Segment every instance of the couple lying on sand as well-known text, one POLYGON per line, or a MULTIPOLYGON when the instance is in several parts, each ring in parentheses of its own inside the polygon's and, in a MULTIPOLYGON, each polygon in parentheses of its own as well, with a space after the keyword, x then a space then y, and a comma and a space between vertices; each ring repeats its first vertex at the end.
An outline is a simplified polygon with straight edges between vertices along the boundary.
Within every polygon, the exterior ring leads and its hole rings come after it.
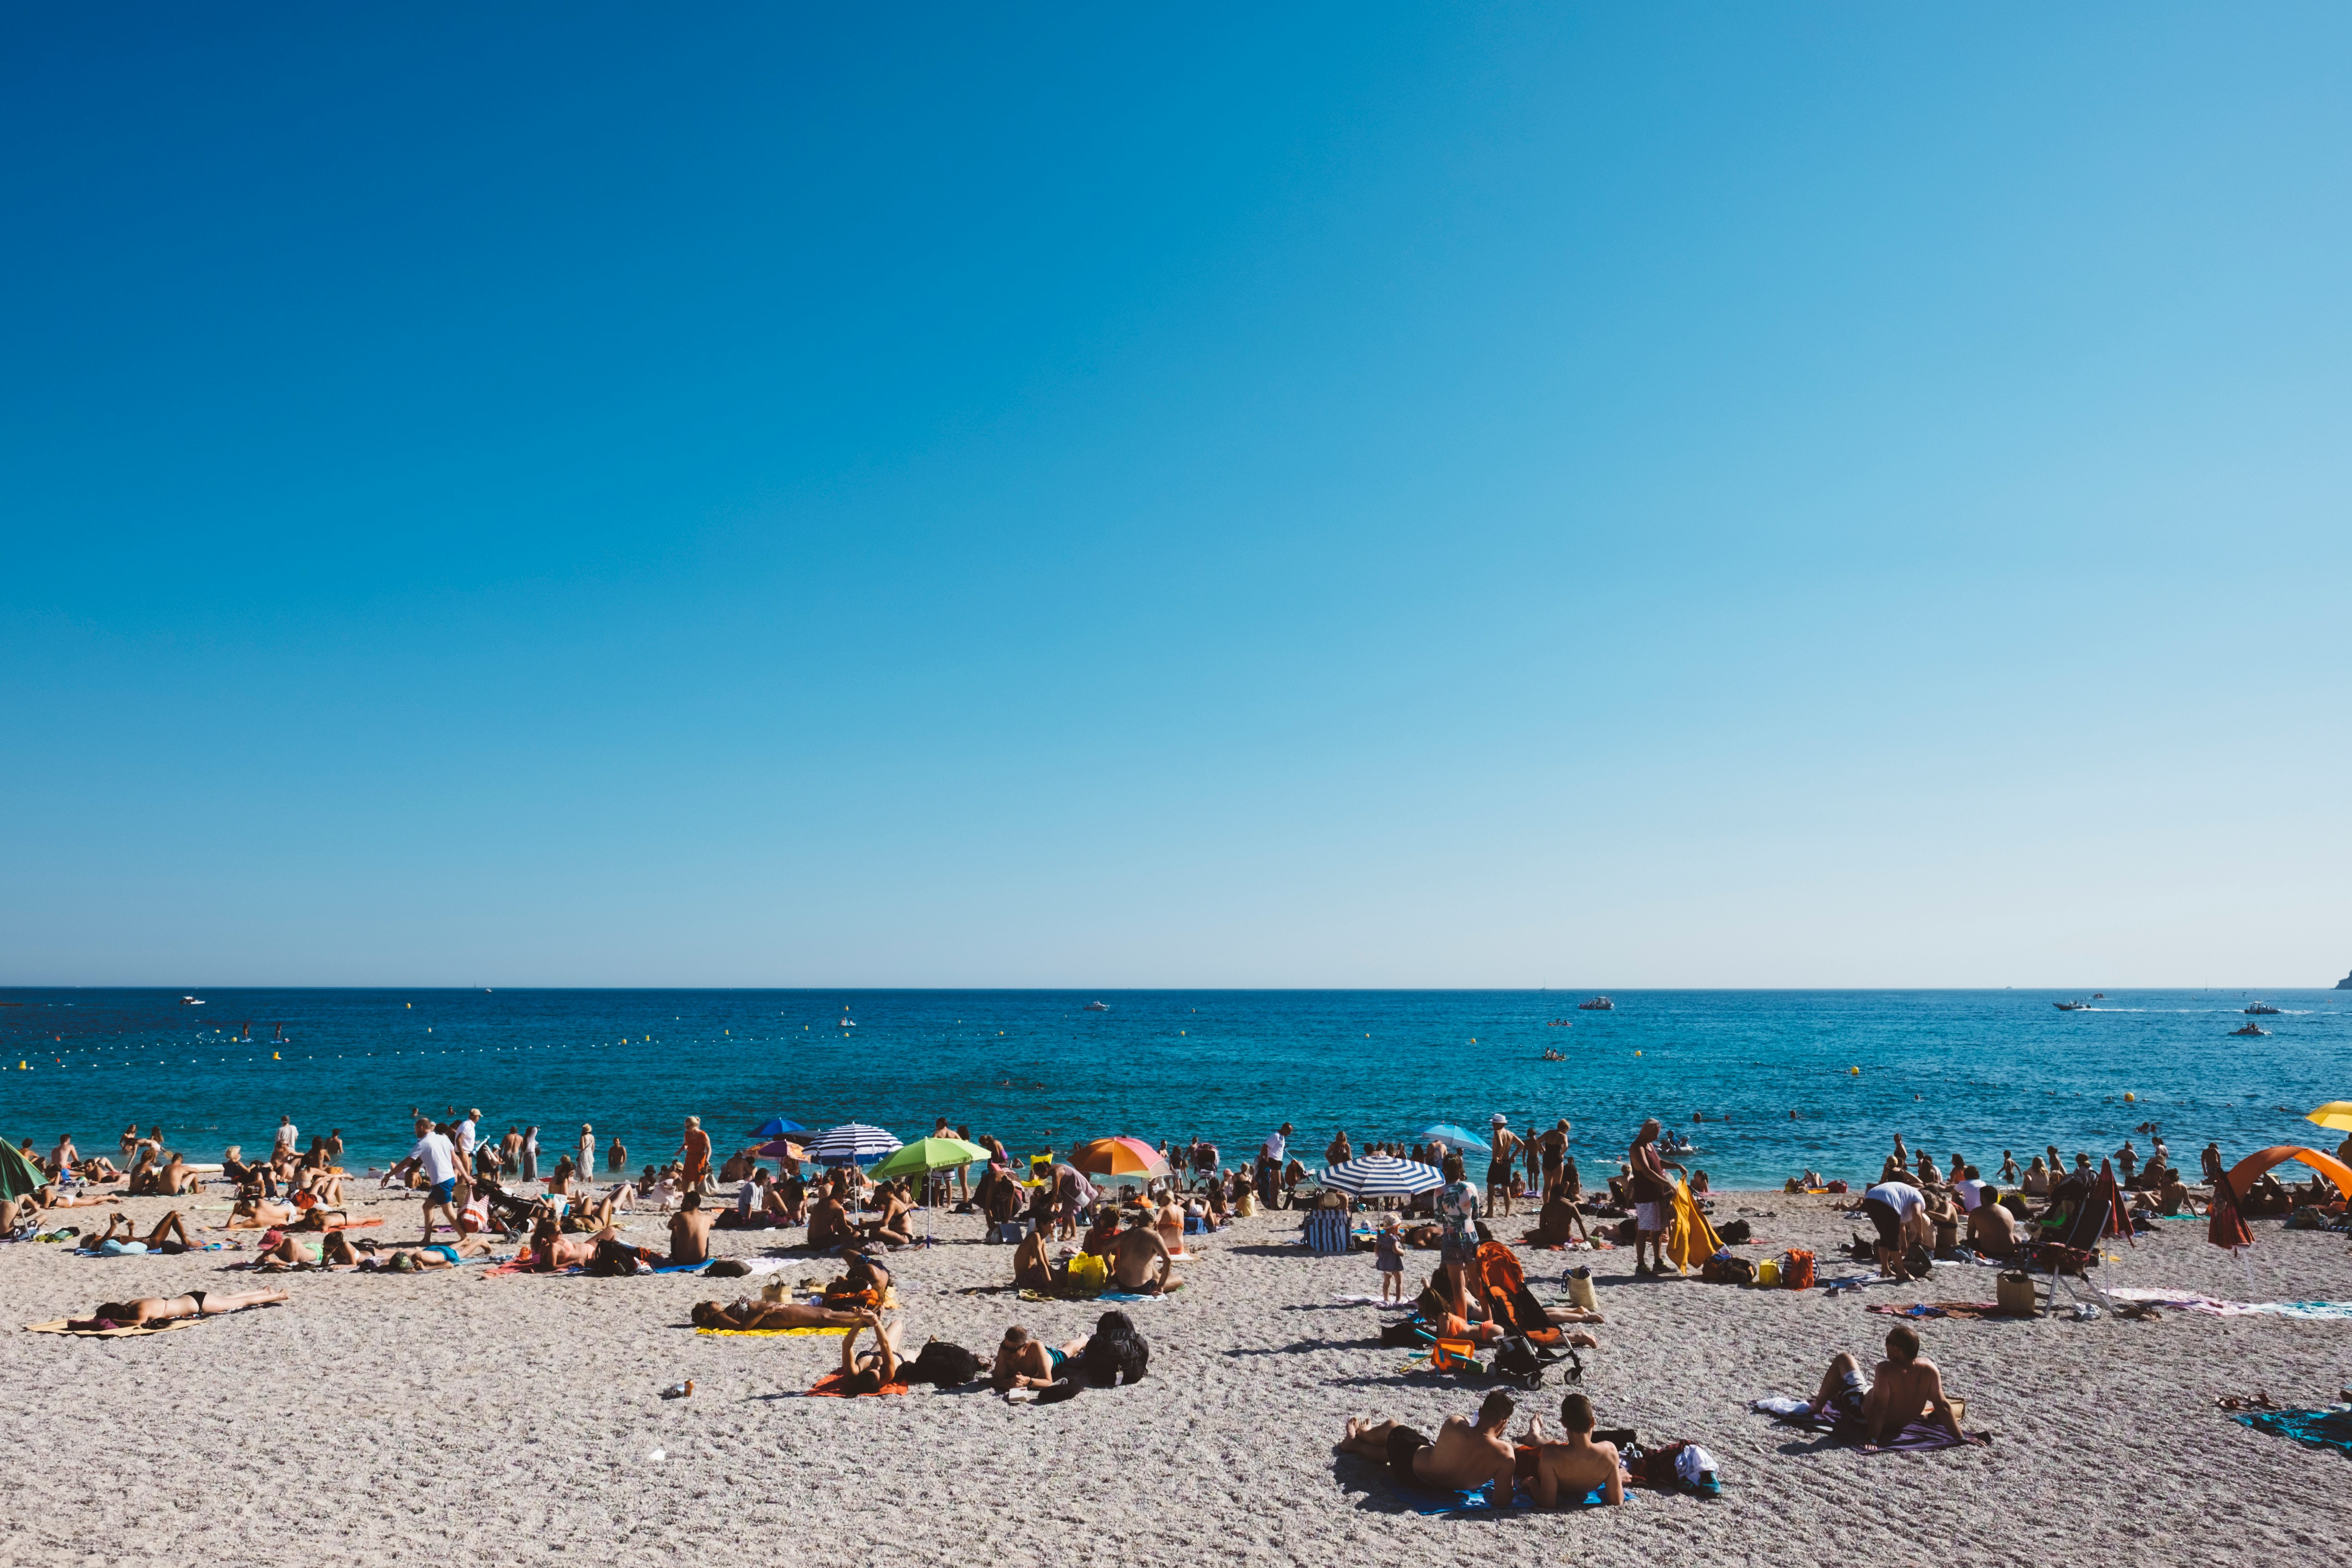
POLYGON ((1575 1503, 1599 1489, 1609 1504, 1622 1504, 1629 1479, 1613 1443, 1593 1441, 1594 1414, 1588 1396, 1571 1392, 1560 1403, 1561 1437, 1557 1442, 1547 1437, 1539 1417, 1533 1417, 1516 1444, 1504 1434, 1517 1405, 1508 1394, 1497 1389, 1486 1396, 1475 1420, 1448 1416, 1434 1441, 1402 1423, 1348 1421, 1339 1450, 1383 1463, 1396 1482, 1443 1491, 1494 1489, 1497 1502, 1507 1502, 1522 1473, 1538 1506, 1550 1509, 1563 1500, 1575 1503))

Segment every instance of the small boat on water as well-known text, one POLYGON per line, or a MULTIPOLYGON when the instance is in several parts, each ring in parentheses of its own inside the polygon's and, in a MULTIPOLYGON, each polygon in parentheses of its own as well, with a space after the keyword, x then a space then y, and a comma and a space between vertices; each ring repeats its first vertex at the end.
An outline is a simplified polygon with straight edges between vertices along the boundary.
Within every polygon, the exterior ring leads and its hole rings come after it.
POLYGON ((1086 1005, 1082 1010, 1097 1012, 1106 1012, 1109 1010, 1106 1005, 1096 1000, 1086 1005))
POLYGON ((1615 1005, 1610 997, 1604 994, 1596 996, 1591 999, 1577 1005, 1579 1010, 1594 1011, 1610 1011, 1614 1009, 1615 1005))
POLYGON ((2259 1000, 2252 1003, 2242 1010, 2246 1015, 2262 1016, 2278 1016, 2281 1010, 2265 1001, 2259 1000))
POLYGON ((2270 1032, 2254 1023, 2250 1022, 2241 1027, 2229 1033, 2234 1037, 2267 1037, 2270 1032))
POLYGON ((2053 1005, 2057 1009, 2065 1011, 2086 1010, 2090 1004, 2078 1000, 2055 1002, 2053 1005))
POLYGON ((195 997, 191 994, 182 996, 181 1005, 205 1005, 204 999, 195 997))

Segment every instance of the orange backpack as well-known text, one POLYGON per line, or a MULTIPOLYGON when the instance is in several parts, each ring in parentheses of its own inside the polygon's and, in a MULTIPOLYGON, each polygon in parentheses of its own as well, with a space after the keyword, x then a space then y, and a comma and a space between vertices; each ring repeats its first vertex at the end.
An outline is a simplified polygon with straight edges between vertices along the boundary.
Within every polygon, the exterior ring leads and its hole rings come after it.
POLYGON ((1781 1284, 1784 1288, 1801 1290, 1812 1288, 1816 1280, 1816 1257, 1811 1250, 1792 1249, 1786 1254, 1781 1268, 1781 1284))

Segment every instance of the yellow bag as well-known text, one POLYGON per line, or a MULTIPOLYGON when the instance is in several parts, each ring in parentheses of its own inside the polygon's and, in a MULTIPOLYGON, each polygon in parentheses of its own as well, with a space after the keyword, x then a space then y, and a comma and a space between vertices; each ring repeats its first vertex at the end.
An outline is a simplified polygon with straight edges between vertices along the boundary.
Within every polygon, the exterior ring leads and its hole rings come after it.
POLYGON ((1759 1260, 1756 1266, 1757 1272, 1755 1284, 1761 1288, 1777 1287, 1780 1282, 1780 1268, 1777 1258, 1767 1258, 1759 1260))
POLYGON ((1069 1260, 1067 1275, 1071 1286, 1097 1290, 1105 1287, 1108 1279, 1108 1268, 1105 1259, 1096 1255, 1082 1253, 1069 1260))

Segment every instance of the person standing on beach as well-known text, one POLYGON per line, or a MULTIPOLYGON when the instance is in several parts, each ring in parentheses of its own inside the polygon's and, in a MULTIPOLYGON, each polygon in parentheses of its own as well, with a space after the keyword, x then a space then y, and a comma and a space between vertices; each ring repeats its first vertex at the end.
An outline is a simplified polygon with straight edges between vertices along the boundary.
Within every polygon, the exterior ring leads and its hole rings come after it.
POLYGON ((1663 1162, 1654 1147, 1662 1124, 1654 1117, 1644 1121, 1629 1152, 1632 1193, 1635 1207, 1635 1278, 1642 1279, 1664 1276, 1664 1234, 1671 1206, 1672 1188, 1664 1172, 1685 1169, 1680 1164, 1663 1162), (1654 1271, 1643 1261, 1645 1244, 1655 1260, 1654 1271))
POLYGON ((410 1157, 427 1186, 424 1203, 424 1244, 431 1244, 434 1233, 434 1214, 437 1208, 447 1215, 450 1229, 463 1235, 455 1198, 457 1167, 454 1144, 428 1121, 420 1117, 415 1123, 417 1140, 410 1157))
POLYGON ((457 1122, 453 1130, 454 1142, 460 1166, 470 1170, 478 1138, 478 1109, 469 1109, 466 1116, 457 1122))
POLYGON ((1542 1195, 1547 1201, 1559 1185, 1571 1125, 1568 1119, 1559 1119, 1553 1129, 1540 1135, 1536 1142, 1540 1168, 1542 1195))
POLYGON ((519 1148, 522 1181, 528 1182, 538 1180, 538 1161, 539 1146, 537 1137, 538 1124, 531 1124, 522 1135, 519 1148))
POLYGON ((1455 1294, 1455 1312, 1465 1320, 1469 1316, 1466 1269, 1475 1259, 1478 1240, 1476 1226, 1480 1207, 1477 1189, 1466 1181, 1465 1163, 1459 1152, 1448 1151, 1440 1168, 1445 1183, 1435 1194, 1435 1215, 1441 1226, 1441 1258, 1455 1294))
POLYGON ((1287 1138, 1293 1130, 1292 1125, 1286 1121, 1276 1132, 1269 1134, 1262 1146, 1257 1164, 1257 1178, 1261 1205, 1269 1209, 1274 1207, 1279 1174, 1286 1158, 1287 1138))
POLYGON ((1520 1140, 1507 1129, 1506 1114, 1497 1111, 1492 1115, 1490 1161, 1487 1175, 1487 1199, 1490 1215, 1509 1217, 1514 1212, 1511 1192, 1513 1169, 1520 1145, 1520 1140))
POLYGON ((278 1154, 290 1157, 296 1152, 298 1132, 290 1116, 281 1116, 281 1121, 276 1132, 275 1148, 278 1154))
POLYGON ((701 1128, 698 1117, 689 1115, 686 1120, 680 1152, 684 1163, 685 1191, 700 1192, 709 1177, 710 1139, 701 1128))
POLYGON ((593 1135, 593 1125, 583 1123, 581 1130, 574 1168, 583 1180, 593 1176, 595 1167, 596 1141, 593 1135))
POLYGON ((607 1171, 611 1173, 625 1172, 628 1161, 628 1151, 616 1134, 608 1143, 607 1153, 607 1171))

